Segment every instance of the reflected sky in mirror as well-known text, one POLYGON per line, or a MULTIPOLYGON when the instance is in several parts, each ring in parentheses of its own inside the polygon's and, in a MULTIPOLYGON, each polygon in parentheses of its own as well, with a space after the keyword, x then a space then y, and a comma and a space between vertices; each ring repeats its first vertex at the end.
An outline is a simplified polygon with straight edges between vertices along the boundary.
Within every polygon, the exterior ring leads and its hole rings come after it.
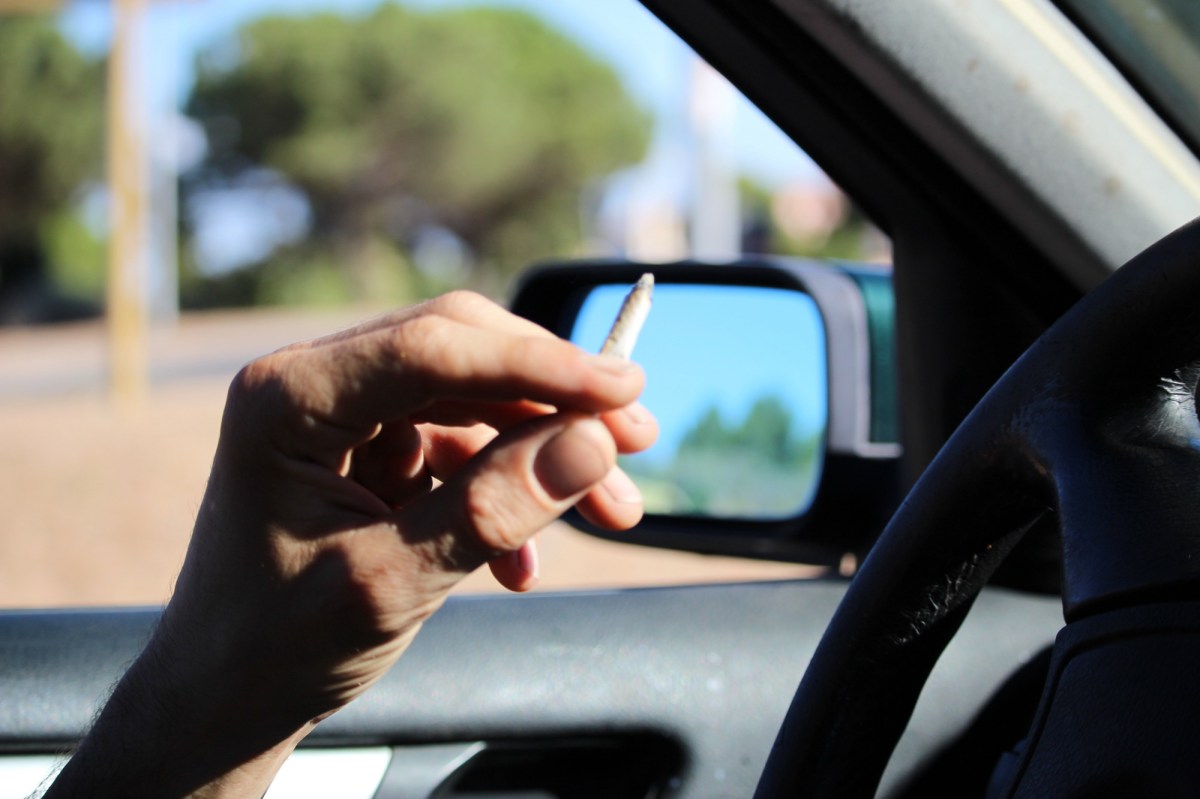
MULTIPOLYGON (((653 307, 632 357, 646 369, 647 385, 641 401, 656 415, 662 428, 659 441, 648 453, 622 461, 647 494, 648 511, 749 518, 782 518, 807 508, 815 494, 828 411, 824 327, 814 301, 801 292, 771 288, 661 284, 655 290, 653 307), (691 485, 700 470, 706 483, 725 485, 731 494, 742 479, 752 484, 723 499, 691 485), (716 458, 712 443, 737 440, 737 454, 726 449, 716 458), (651 477, 662 478, 668 473, 672 487, 659 486, 651 477), (765 457, 787 468, 757 466, 765 457), (680 463, 692 477, 679 474, 680 463), (689 497, 669 496, 684 491, 689 497)), ((571 340, 591 351, 599 351, 629 286, 613 285, 595 288, 584 301, 571 340)))

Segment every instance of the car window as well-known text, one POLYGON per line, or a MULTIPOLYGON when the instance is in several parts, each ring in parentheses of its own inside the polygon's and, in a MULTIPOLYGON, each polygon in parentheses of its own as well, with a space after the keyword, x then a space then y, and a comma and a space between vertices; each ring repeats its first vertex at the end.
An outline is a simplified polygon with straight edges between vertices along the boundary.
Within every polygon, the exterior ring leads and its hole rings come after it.
MULTIPOLYGON (((0 458, 0 607, 156 603, 167 598, 202 494, 228 380, 248 358, 452 288, 467 287, 504 300, 523 266, 549 258, 608 255, 663 262, 688 257, 722 260, 747 251, 888 261, 889 243, 819 169, 730 86, 633 0, 529 0, 503 3, 243 0, 149 4, 136 13, 82 0, 39 14, 39 4, 0 7, 0 458)), ((544 589, 811 575, 804 567, 717 559, 621 546, 557 528, 541 538, 544 589)), ((481 574, 462 590, 490 590, 481 574)))

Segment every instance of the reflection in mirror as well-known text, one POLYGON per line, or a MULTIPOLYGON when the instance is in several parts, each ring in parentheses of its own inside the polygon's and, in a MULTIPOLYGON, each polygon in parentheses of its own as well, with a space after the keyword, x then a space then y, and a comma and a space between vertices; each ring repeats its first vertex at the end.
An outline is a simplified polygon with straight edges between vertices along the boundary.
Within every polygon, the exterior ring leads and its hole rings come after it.
MULTIPOLYGON (((662 429, 658 443, 646 452, 622 458, 621 465, 642 489, 648 513, 768 520, 800 516, 810 507, 819 482, 828 412, 824 327, 814 300, 794 290, 738 286, 664 284, 655 289, 654 304, 632 357, 647 371, 647 385, 641 401, 656 415, 662 429)), ((611 285, 593 289, 583 302, 571 339, 587 350, 598 351, 629 286, 611 285)))

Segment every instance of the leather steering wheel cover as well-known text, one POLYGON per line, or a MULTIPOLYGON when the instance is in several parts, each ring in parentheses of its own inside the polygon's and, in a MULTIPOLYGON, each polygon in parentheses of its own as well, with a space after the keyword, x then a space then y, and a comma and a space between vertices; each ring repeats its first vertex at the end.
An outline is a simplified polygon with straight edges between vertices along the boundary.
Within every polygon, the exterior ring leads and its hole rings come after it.
POLYGON ((1063 606, 1068 622, 1109 607, 1146 601, 1200 584, 1200 512, 1191 496, 1200 479, 1200 427, 1195 406, 1200 354, 1200 222, 1193 222, 1149 247, 1085 297, 1030 347, 969 415, 921 477, 882 534, 836 612, 794 698, 756 792, 757 798, 871 796, 932 668, 984 584, 1021 535, 1046 513, 1055 514, 1063 536, 1063 606))

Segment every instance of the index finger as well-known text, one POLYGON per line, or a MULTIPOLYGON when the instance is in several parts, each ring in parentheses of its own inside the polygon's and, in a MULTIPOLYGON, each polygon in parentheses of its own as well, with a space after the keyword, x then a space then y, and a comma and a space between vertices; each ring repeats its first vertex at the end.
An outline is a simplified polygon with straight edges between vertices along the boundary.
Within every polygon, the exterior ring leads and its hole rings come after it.
POLYGON ((431 313, 406 319, 400 323, 315 348, 283 351, 251 364, 238 379, 246 387, 270 387, 266 394, 283 400, 283 406, 270 409, 268 424, 291 419, 284 429, 296 432, 288 448, 297 447, 314 455, 351 446, 376 425, 426 411, 441 400, 503 403, 524 400, 552 405, 557 409, 596 413, 630 404, 641 391, 644 380, 640 367, 618 358, 588 354, 572 344, 552 336, 525 336, 469 325, 431 313), (313 435, 318 425, 326 435, 313 435))
POLYGON ((553 338, 554 334, 537 324, 514 314, 486 297, 470 291, 461 290, 445 294, 410 307, 390 311, 345 330, 307 342, 300 346, 309 347, 329 346, 357 336, 393 327, 419 315, 435 314, 472 326, 504 331, 509 334, 548 338, 553 338))

